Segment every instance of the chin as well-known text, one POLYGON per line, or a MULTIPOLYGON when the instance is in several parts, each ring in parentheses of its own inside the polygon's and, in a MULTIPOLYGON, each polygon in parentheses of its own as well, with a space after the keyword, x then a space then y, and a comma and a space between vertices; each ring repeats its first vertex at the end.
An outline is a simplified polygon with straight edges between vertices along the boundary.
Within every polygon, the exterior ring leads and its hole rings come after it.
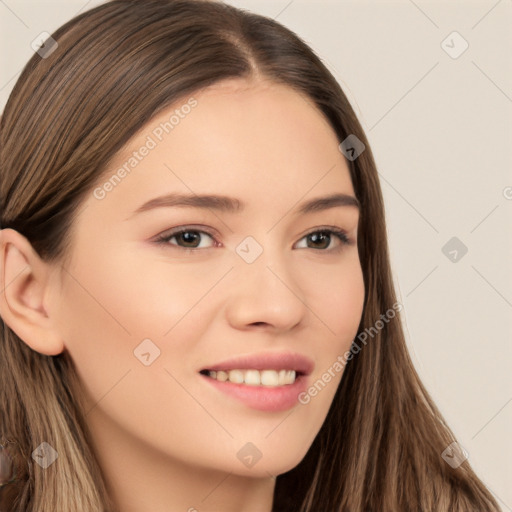
POLYGON ((228 470, 240 476, 247 476, 255 478, 268 478, 270 475, 276 477, 293 469, 300 463, 304 456, 289 457, 291 456, 281 453, 266 458, 263 456, 251 466, 244 467, 244 464, 238 464, 228 470))

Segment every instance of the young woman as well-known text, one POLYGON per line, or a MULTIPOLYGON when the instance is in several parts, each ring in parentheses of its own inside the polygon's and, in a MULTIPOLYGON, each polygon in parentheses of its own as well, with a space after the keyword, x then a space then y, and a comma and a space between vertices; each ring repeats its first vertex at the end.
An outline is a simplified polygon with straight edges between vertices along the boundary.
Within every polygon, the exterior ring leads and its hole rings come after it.
POLYGON ((499 511, 495 500, 474 472, 418 377, 407 352, 390 270, 383 203, 375 162, 363 130, 339 85, 314 53, 294 34, 275 21, 216 2, 195 0, 113 0, 80 15, 57 30, 25 67, 2 114, 0 130, 0 315, 0 445, 3 511, 168 512, 499 511))

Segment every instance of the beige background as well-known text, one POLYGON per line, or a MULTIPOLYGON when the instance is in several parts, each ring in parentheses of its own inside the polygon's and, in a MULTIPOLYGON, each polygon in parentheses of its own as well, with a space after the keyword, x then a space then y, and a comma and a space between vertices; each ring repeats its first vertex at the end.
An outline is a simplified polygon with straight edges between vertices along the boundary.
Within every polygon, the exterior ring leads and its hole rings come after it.
MULTIPOLYGON (((385 199, 393 266, 400 299, 404 306, 409 347, 417 369, 468 455, 473 467, 496 496, 504 510, 512 510, 512 444, 509 437, 512 430, 512 150, 512 1, 451 2, 408 0, 389 2, 347 1, 339 2, 230 0, 236 5, 277 19, 296 32, 318 52, 339 81, 363 124, 376 158, 385 199), (469 250, 454 263, 441 250, 451 237, 457 237, 469 250), (470 47, 456 59, 448 55, 462 48, 463 38, 470 47), (461 35, 441 44, 454 30, 461 35)), ((98 1, 54 1, 0 0, 0 106, 2 110, 19 73, 32 53, 30 42, 43 31, 50 33, 79 12, 102 3, 98 1)))

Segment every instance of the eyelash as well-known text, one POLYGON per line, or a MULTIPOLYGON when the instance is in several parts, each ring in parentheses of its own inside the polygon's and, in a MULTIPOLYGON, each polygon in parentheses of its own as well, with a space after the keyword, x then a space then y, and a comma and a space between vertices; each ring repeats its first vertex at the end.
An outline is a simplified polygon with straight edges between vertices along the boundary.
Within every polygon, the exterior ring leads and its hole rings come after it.
MULTIPOLYGON (((170 240, 178 235, 189 232, 193 232, 205 234, 211 237, 215 242, 215 235, 206 230, 198 229, 193 226, 185 226, 166 234, 159 235, 155 240, 155 242, 161 245, 170 245, 188 253, 196 252, 196 251, 213 248, 214 247, 202 248, 188 248, 173 244, 169 244, 170 240)), ((311 235, 320 233, 332 235, 338 238, 342 246, 331 249, 321 249, 309 248, 313 250, 334 253, 341 251, 346 246, 354 244, 345 231, 334 227, 321 227, 323 228, 318 228, 304 235, 300 240, 301 240, 311 235)))

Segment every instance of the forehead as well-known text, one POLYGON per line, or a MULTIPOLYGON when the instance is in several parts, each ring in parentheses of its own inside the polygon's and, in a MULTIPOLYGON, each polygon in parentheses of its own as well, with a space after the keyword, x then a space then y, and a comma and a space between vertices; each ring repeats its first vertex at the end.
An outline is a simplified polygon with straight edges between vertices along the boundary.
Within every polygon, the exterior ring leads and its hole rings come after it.
POLYGON ((105 200, 92 206, 97 207, 113 206, 119 201, 119 209, 128 206, 134 210, 143 202, 163 193, 222 194, 238 197, 246 204, 257 208, 272 207, 277 200, 281 206, 291 206, 310 191, 312 197, 330 191, 353 193, 349 172, 344 158, 338 147, 339 142, 332 128, 310 99, 287 86, 267 81, 250 81, 239 79, 231 79, 220 82, 182 98, 153 118, 113 158, 99 183, 106 183, 120 173, 123 179, 113 179, 105 200))

